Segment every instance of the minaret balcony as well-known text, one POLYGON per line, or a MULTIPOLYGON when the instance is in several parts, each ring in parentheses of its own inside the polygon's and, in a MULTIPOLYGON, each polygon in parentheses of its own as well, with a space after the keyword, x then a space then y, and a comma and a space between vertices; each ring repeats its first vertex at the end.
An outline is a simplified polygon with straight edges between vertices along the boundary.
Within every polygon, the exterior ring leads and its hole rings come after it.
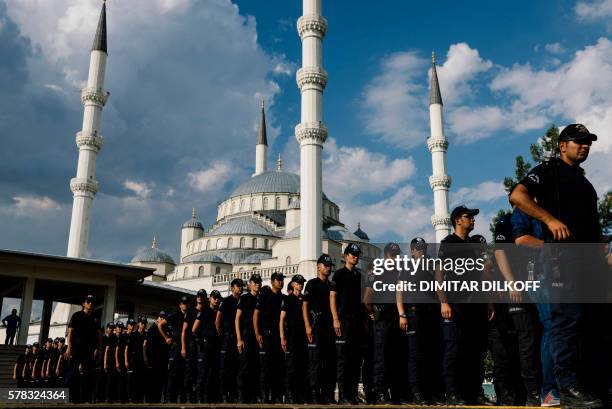
POLYGON ((326 141, 328 134, 328 129, 320 122, 307 122, 305 123, 301 123, 296 126, 295 131, 296 138, 300 144, 304 141, 306 142, 311 141, 317 144, 322 144, 326 141))
POLYGON ((429 181, 431 188, 435 190, 438 189, 443 189, 448 190, 451 184, 451 180, 450 176, 446 175, 433 175, 429 177, 429 181))
POLYGON ((442 226, 446 227, 450 226, 450 216, 446 215, 447 216, 434 215, 432 216, 431 217, 431 222, 434 227, 438 226, 442 226))
POLYGON ((434 152, 441 151, 446 152, 448 147, 449 143, 447 138, 443 136, 437 136, 435 137, 431 137, 427 139, 427 142, 428 148, 432 153, 434 152))
POLYGON ((326 71, 322 68, 318 67, 303 67, 298 70, 296 74, 297 85, 302 92, 306 90, 314 89, 319 91, 323 91, 327 84, 328 80, 328 75, 326 71))
POLYGON ((83 147, 92 149, 98 152, 102 148, 103 144, 103 137, 95 132, 93 133, 80 131, 76 135, 76 144, 79 148, 83 147))
POLYGON ((326 32, 328 25, 327 20, 323 17, 319 15, 304 15, 299 18, 297 22, 297 30, 302 41, 306 36, 314 36, 322 39, 326 32))
POLYGON ((83 105, 88 103, 92 103, 101 107, 102 107, 106 104, 109 94, 108 92, 100 88, 86 87, 81 90, 81 101, 83 105))
POLYGON ((93 179, 79 178, 72 178, 70 182, 70 188, 73 193, 84 192, 89 194, 94 195, 98 192, 99 188, 99 183, 93 179))

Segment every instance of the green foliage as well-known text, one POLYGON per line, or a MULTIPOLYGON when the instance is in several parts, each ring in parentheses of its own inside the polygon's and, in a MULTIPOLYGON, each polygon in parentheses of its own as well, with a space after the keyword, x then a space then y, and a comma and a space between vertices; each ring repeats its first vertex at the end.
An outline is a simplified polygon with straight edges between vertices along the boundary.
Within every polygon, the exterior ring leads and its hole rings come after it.
POLYGON ((492 220, 489 227, 490 231, 492 235, 493 239, 492 241, 494 242, 495 236, 495 226, 499 220, 507 215, 512 213, 512 210, 510 210, 500 209, 497 214, 492 220))
POLYGON ((524 159, 523 156, 517 156, 515 160, 515 168, 514 177, 508 177, 504 178, 504 186, 507 193, 509 194, 519 182, 521 180, 525 177, 531 168, 531 164, 524 159))
POLYGON ((609 191, 605 194, 604 194, 598 203, 598 209, 601 227, 604 234, 612 234, 612 191, 609 191))
POLYGON ((534 163, 538 164, 546 160, 559 157, 559 148, 558 144, 559 138, 559 130, 553 123, 543 137, 538 139, 537 143, 531 144, 530 149, 531 156, 534 163))

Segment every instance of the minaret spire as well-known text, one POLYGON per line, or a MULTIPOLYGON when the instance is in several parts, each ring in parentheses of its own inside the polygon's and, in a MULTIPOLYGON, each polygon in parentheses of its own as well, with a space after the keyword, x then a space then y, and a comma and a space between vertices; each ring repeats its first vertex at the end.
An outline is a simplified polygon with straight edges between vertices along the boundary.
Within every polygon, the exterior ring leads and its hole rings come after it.
POLYGON ((97 155, 103 144, 103 139, 99 132, 102 110, 106 103, 108 96, 108 92, 104 90, 104 82, 107 54, 106 27, 106 5, 104 1, 102 8, 95 37, 90 55, 90 63, 87 84, 81 91, 81 101, 84 106, 82 130, 76 134, 76 142, 79 152, 76 177, 70 180, 70 188, 73 193, 73 203, 67 256, 82 258, 87 256, 90 220, 93 200, 100 186, 95 179, 97 155))
POLYGON ((435 230, 436 242, 439 242, 450 233, 450 219, 448 207, 448 193, 451 183, 451 179, 446 173, 446 161, 445 157, 449 142, 444 133, 443 122, 443 109, 442 100, 436 68, 435 55, 432 51, 432 73, 430 87, 430 124, 431 134, 427 141, 428 147, 432 156, 432 175, 429 179, 430 185, 433 191, 434 199, 434 213, 430 219, 435 230))
POLYGON ((157 242, 155 234, 153 237, 152 245, 151 247, 155 249, 156 247, 157 249, 157 242))
POLYGON ((255 172, 253 176, 258 175, 267 171, 267 151, 268 147, 267 138, 267 134, 265 114, 265 107, 264 100, 262 97, 260 105, 260 120, 259 124, 257 141, 256 150, 256 157, 255 172))
POLYGON ((282 172, 282 162, 281 155, 279 152, 277 162, 277 172, 282 172))

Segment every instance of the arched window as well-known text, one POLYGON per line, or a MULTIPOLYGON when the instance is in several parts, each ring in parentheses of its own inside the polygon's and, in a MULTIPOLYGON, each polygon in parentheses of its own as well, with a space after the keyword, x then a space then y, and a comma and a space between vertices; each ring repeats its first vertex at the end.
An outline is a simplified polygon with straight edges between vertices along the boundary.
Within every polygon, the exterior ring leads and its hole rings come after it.
POLYGON ((205 245, 206 250, 209 250, 210 248, 210 240, 207 240, 206 243, 206 247, 205 245))
POLYGON ((232 205, 232 213, 236 213, 237 211, 237 203, 235 200, 232 205))
POLYGON ((266 197, 264 197, 263 202, 263 210, 267 210, 268 208, 268 198, 266 197))
POLYGON ((220 249, 222 244, 222 239, 220 238, 218 238, 216 242, 216 249, 220 249))
POLYGON ((180 278, 186 278, 188 275, 188 267, 185 267, 183 272, 183 276, 180 278))
POLYGON ((277 210, 280 210, 281 208, 281 199, 280 197, 276 197, 275 202, 275 207, 276 205, 275 209, 277 210))
POLYGON ((257 240, 258 239, 254 238, 252 240, 252 248, 255 248, 253 249, 257 248, 257 240))
POLYGON ((233 242, 232 238, 230 238, 232 237, 228 238, 228 241, 227 248, 232 248, 233 242))
POLYGON ((264 249, 268 249, 269 241, 270 240, 266 239, 264 241, 264 249))
POLYGON ((215 273, 216 275, 220 274, 221 270, 219 266, 218 266, 216 267, 215 268, 215 273))
POLYGON ((286 264, 287 266, 291 265, 291 258, 292 257, 288 256, 286 258, 286 264))
POLYGON ((202 242, 200 241, 198 244, 198 251, 201 251, 202 246, 202 242))
POLYGON ((204 267, 202 266, 200 266, 198 270, 198 273, 199 277, 203 277, 204 275, 204 267))
POLYGON ((246 239, 243 237, 241 237, 240 240, 240 248, 245 248, 246 246, 246 239))
POLYGON ((252 198, 251 201, 251 206, 250 210, 253 211, 255 210, 255 205, 256 201, 255 198, 252 198))

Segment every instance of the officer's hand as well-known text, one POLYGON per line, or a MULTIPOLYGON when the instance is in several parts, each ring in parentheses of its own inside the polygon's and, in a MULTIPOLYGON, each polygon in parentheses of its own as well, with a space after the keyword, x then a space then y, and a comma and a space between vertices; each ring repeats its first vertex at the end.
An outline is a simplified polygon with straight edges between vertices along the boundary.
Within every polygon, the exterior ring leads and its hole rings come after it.
POLYGON ((167 345, 171 345, 173 342, 172 338, 168 338, 165 340, 167 345))
POLYGON ((187 358, 187 352, 186 348, 182 348, 181 351, 181 355, 183 358, 187 358))
POLYGON ((66 350, 64 354, 64 359, 66 359, 66 360, 70 358, 71 354, 71 348, 69 345, 66 350))
POLYGON ((60 368, 56 369, 55 373, 58 378, 60 374, 60 373, 59 369, 60 368))
POLYGON ((441 315, 443 319, 450 320, 452 317, 452 310, 451 306, 447 303, 441 303, 441 315))
POLYGON ((522 296, 521 292, 512 290, 509 293, 510 302, 513 303, 521 303, 522 301, 522 296))
POLYGON ((244 342, 242 340, 238 340, 237 344, 237 348, 239 353, 242 353, 244 349, 244 342))
POLYGON ((15 374, 12 376, 13 381, 14 380, 18 379, 17 378, 15 374))
POLYGON ((374 313, 370 313, 369 312, 368 317, 371 321, 376 321, 376 314, 374 313))
POLYGON ((553 218, 550 222, 546 223, 547 227, 552 233, 555 240, 560 241, 568 239, 572 235, 568 227, 562 222, 557 219, 553 218))
POLYGON ((495 309, 493 304, 489 303, 488 306, 488 320, 491 321, 495 318, 495 309))
POLYGON ((306 325, 305 328, 306 335, 307 337, 308 343, 312 343, 313 341, 312 331, 312 327, 310 325, 306 325))
POLYGON ((336 336, 340 337, 342 335, 342 331, 341 324, 340 320, 336 319, 333 320, 333 325, 336 336))
POLYGON ((260 335, 256 335, 256 339, 258 344, 260 348, 263 348, 263 337, 260 335))
POLYGON ((281 347, 284 353, 287 353, 287 341, 285 337, 284 337, 282 338, 281 339, 281 347))
POLYGON ((404 332, 407 332, 408 330, 408 319, 405 317, 400 317, 399 322, 400 329, 404 332))

